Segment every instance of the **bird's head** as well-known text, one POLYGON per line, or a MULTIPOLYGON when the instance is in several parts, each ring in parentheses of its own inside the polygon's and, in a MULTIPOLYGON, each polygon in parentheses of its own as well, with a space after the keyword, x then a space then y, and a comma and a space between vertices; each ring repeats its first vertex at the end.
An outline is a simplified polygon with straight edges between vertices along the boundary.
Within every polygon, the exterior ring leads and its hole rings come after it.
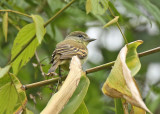
POLYGON ((88 43, 93 41, 97 39, 90 38, 86 33, 79 31, 73 31, 75 32, 71 32, 66 38, 67 39, 71 39, 76 41, 77 42, 85 44, 83 45, 88 45, 88 43))

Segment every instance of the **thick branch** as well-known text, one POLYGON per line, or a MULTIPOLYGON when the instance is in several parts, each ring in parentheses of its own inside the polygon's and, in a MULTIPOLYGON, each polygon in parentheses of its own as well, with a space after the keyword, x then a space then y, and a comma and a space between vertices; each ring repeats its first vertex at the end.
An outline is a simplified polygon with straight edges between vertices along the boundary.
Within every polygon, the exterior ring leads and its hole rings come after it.
MULTIPOLYGON (((57 81, 61 78, 57 77, 59 78, 55 78, 51 79, 38 82, 30 84, 24 85, 23 86, 24 89, 28 89, 36 87, 39 87, 50 84, 53 83, 51 84, 57 83, 57 81)), ((86 74, 92 73, 98 71, 105 69, 110 68, 114 65, 115 61, 110 62, 105 64, 102 64, 102 65, 91 68, 86 70, 86 74)), ((160 52, 160 47, 159 47, 152 49, 139 53, 138 54, 139 57, 141 57, 149 55, 155 53, 160 52)), ((63 81, 66 77, 64 76, 62 77, 63 81)))

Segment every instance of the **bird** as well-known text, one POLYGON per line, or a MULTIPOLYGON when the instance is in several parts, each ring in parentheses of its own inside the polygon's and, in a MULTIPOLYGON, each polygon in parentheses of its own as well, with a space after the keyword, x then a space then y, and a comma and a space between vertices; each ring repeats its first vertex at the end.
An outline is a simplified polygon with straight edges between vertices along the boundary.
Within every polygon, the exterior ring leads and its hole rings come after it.
MULTIPOLYGON (((68 34, 64 40, 57 44, 55 50, 53 52, 51 59, 50 64, 52 64, 51 68, 49 69, 48 74, 55 73, 56 70, 59 66, 59 74, 60 72, 60 68, 64 69, 65 70, 69 70, 69 65, 71 60, 73 56, 77 56, 80 60, 82 65, 85 61, 86 61, 88 53, 87 45, 91 42, 97 39, 90 38, 86 33, 85 33, 81 31, 73 31, 75 32, 71 32, 69 35, 68 34)), ((59 75, 61 75, 60 73, 59 75)))

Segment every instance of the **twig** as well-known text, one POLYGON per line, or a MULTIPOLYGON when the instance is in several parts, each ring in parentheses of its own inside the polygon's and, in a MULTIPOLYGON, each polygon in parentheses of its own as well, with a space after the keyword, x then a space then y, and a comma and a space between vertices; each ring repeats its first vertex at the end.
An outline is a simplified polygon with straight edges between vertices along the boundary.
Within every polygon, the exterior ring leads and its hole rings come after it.
MULTIPOLYGON (((51 84, 57 83, 57 81, 61 78, 59 77, 57 78, 55 78, 51 79, 38 82, 30 84, 24 85, 23 86, 24 89, 28 89, 36 87, 39 87, 50 84, 53 83, 51 84)), ((86 74, 92 73, 98 71, 105 69, 110 68, 114 65, 115 61, 114 61, 104 64, 101 65, 96 67, 91 68, 86 70, 86 74)), ((138 54, 139 57, 141 57, 155 53, 160 52, 160 47, 158 47, 153 49, 152 49, 139 53, 138 54)), ((64 80, 66 77, 67 76, 63 76, 62 79, 64 80)))
POLYGON ((43 72, 42 65, 38 56, 37 51, 35 51, 35 56, 37 61, 40 68, 41 73, 44 78, 45 78, 45 73, 43 72))
POLYGON ((31 18, 33 18, 31 16, 24 13, 19 12, 17 11, 11 10, 7 9, 9 10, 0 10, 0 12, 10 12, 14 13, 25 16, 31 18))
POLYGON ((155 48, 142 52, 138 54, 139 56, 140 57, 141 57, 155 53, 160 51, 160 47, 156 47, 158 48, 155 48))
MULTIPOLYGON (((44 86, 50 84, 57 83, 57 82, 60 78, 61 77, 56 77, 58 78, 53 78, 51 79, 38 82, 30 84, 23 85, 22 88, 26 90, 26 89, 30 89, 31 88, 44 86)), ((66 77, 67 76, 62 76, 61 79, 64 80, 66 77)))
MULTIPOLYGON (((121 28, 117 20, 116 24, 122 35, 124 40, 125 40, 125 44, 129 45, 128 44, 128 43, 127 39, 123 33, 121 28)), ((113 17, 115 17, 115 16, 110 7, 108 7, 109 10, 113 17)))
MULTIPOLYGON (((75 0, 73 0, 69 3, 63 8, 59 11, 45 23, 44 26, 45 27, 53 20, 66 9, 73 3, 74 3, 75 0)), ((18 54, 17 52, 17 54, 8 64, 12 63, 14 60, 15 62, 15 60, 26 48, 36 37, 36 35, 34 36, 29 40, 27 44, 23 46, 21 50, 20 50, 18 54)))

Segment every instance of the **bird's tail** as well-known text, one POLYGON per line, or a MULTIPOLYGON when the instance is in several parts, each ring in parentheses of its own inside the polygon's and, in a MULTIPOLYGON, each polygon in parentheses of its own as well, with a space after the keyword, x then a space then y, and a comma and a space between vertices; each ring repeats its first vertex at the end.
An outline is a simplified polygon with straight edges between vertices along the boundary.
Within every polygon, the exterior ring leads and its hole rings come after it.
POLYGON ((53 73, 51 72, 55 72, 55 71, 59 65, 60 63, 60 61, 57 61, 56 63, 52 65, 48 72, 48 74, 53 73))

